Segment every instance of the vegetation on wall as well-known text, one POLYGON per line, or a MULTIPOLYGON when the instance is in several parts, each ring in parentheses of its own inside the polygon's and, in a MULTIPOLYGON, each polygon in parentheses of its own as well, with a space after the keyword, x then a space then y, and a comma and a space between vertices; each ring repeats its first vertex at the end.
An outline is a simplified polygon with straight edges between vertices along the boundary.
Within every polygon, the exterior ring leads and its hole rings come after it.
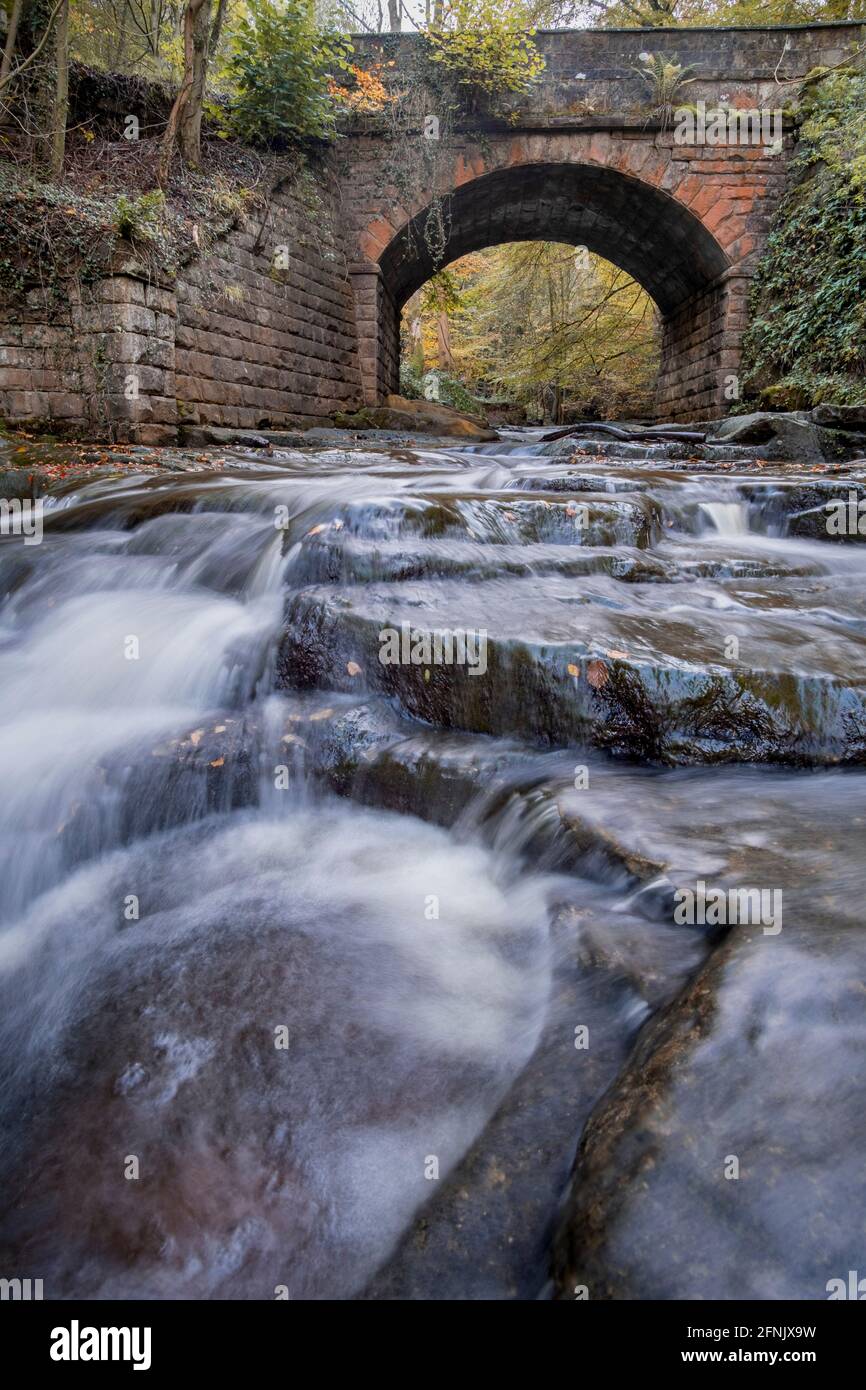
POLYGON ((440 66, 467 101, 474 102, 482 95, 487 98, 525 92, 544 69, 544 60, 534 44, 531 11, 519 0, 504 5, 497 0, 452 0, 426 31, 430 60, 440 66))
POLYGON ((842 70, 812 84, 801 106, 802 122, 788 190, 775 219, 752 289, 750 326, 744 344, 744 380, 746 401, 796 408, 828 400, 866 405, 866 74, 842 70))

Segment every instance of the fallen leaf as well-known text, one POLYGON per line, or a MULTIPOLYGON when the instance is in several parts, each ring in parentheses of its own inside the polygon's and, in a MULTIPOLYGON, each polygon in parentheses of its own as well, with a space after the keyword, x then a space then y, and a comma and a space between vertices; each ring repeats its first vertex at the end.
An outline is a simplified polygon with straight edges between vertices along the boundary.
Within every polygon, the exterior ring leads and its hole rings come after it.
POLYGON ((190 741, 193 747, 197 747, 205 732, 204 728, 193 731, 190 735, 190 741))
POLYGON ((580 678, 580 671, 578 666, 570 662, 567 667, 568 674, 576 678, 580 678))
POLYGON ((600 689, 607 683, 608 677, 607 669, 603 661, 597 659, 589 662, 587 668, 587 678, 593 689, 600 689))
POLYGON ((347 664, 347 671, 350 676, 354 677, 359 675, 362 673, 362 669, 359 664, 351 659, 347 664))
POLYGON ((225 762, 225 757, 221 757, 217 759, 210 762, 210 766, 215 768, 223 766, 225 762))

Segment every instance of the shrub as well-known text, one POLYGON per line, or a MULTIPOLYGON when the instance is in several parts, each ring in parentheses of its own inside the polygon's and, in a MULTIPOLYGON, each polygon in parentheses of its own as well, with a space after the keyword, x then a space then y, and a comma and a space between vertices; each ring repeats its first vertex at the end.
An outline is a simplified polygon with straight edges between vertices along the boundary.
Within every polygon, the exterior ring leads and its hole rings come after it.
POLYGON ((649 98, 649 116, 660 121, 664 129, 668 128, 673 117, 676 102, 682 88, 697 80, 692 74, 695 69, 679 64, 674 57, 669 57, 660 52, 652 53, 644 52, 639 55, 642 67, 632 69, 641 79, 648 90, 649 98))
POLYGON ((430 59, 441 66, 457 87, 490 96, 524 93, 544 68, 544 60, 535 47, 529 12, 520 5, 503 6, 494 0, 453 0, 445 8, 442 21, 427 31, 430 59))
POLYGON ((450 374, 439 369, 432 369, 424 374, 420 394, 437 402, 470 414, 478 414, 477 401, 459 379, 450 374))
POLYGON ((334 134, 334 104, 328 90, 336 72, 345 70, 352 45, 344 35, 317 30, 313 6, 305 0, 249 0, 236 37, 235 50, 228 64, 228 74, 235 91, 228 122, 233 133, 242 139, 261 145, 307 138, 332 138, 334 134))
POLYGON ((408 399, 421 399, 424 394, 422 377, 409 362, 404 361, 400 363, 399 382, 399 389, 402 396, 408 399))
POLYGON ((117 200, 114 228, 118 235, 130 241, 152 240, 159 229, 165 207, 165 198, 161 189, 156 189, 133 200, 121 194, 117 200))

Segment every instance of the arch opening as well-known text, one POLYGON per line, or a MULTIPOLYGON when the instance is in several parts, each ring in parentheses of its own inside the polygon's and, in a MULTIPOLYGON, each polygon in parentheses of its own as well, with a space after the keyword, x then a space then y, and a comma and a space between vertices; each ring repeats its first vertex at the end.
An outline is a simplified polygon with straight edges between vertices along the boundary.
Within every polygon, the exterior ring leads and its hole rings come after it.
POLYGON ((401 316, 400 392, 404 396, 425 396, 473 413, 487 414, 491 424, 569 424, 580 419, 651 419, 660 355, 659 311, 652 300, 629 274, 581 246, 551 241, 522 241, 481 249, 449 264, 406 301, 401 316))
MULTIPOLYGON (((706 418, 723 412, 723 367, 732 365, 731 336, 724 331, 733 306, 728 279, 732 262, 702 221, 674 197, 637 177, 611 167, 576 163, 540 163, 507 166, 460 184, 447 198, 447 243, 437 266, 424 238, 429 207, 421 210, 391 239, 378 260, 375 344, 367 344, 368 398, 377 400, 399 388, 399 320, 405 302, 438 271, 470 253, 508 242, 545 241, 582 246, 630 275, 657 305, 662 321, 661 367, 657 384, 655 414, 675 420, 706 418)), ((746 286, 737 283, 737 308, 741 309, 746 286)))
POLYGON ((509 167, 475 178, 457 188, 448 199, 450 233, 441 265, 436 268, 423 237, 428 208, 415 216, 393 239, 378 261, 387 290, 398 309, 435 271, 470 252, 501 243, 528 240, 559 241, 583 246, 626 271, 644 288, 667 317, 688 299, 716 281, 730 265, 727 255, 698 218, 671 196, 618 170, 593 165, 539 164, 509 167))

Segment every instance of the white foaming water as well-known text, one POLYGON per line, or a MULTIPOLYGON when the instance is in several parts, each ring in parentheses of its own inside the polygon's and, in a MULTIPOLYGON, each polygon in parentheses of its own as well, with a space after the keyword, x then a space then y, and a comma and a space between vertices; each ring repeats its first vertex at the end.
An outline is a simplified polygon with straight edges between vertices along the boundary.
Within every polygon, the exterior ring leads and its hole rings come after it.
POLYGON ((268 671, 282 623, 287 552, 263 515, 260 490, 249 512, 157 516, 130 530, 51 536, 6 604, 0 660, 0 751, 6 788, 0 812, 0 1101, 8 1123, 0 1144, 0 1213, 16 1265, 39 1266, 54 1297, 272 1297, 281 1284, 295 1297, 345 1296, 362 1289, 414 1216, 478 1134, 537 1043, 549 991, 549 945, 544 883, 504 881, 501 858, 412 819, 315 801, 299 787, 267 794, 258 809, 212 817, 122 844, 122 801, 127 772, 145 779, 165 765, 155 752, 227 708, 278 741, 282 726, 268 671), (140 1181, 123 1176, 128 1154, 140 1162, 140 1181), (139 918, 124 915, 131 894, 138 901, 139 918))
POLYGON ((748 514, 748 504, 744 502, 727 502, 703 501, 698 504, 702 512, 716 533, 727 536, 739 536, 748 534, 749 529, 748 514))
POLYGON ((339 805, 294 809, 278 819, 242 813, 142 842, 91 865, 33 904, 0 951, 0 1043, 18 1059, 6 1101, 38 1084, 45 1109, 24 1143, 12 1130, 5 1159, 27 1160, 23 1194, 0 1165, 6 1195, 17 1202, 18 1246, 67 1297, 270 1297, 283 1284, 293 1297, 345 1297, 360 1289, 483 1126, 536 1044, 547 1003, 550 965, 544 891, 538 879, 516 887, 501 881, 495 856, 412 819, 339 805), (121 908, 129 890, 141 896, 141 920, 124 927, 121 908), (122 1159, 139 1156, 142 1182, 124 1181, 122 1159), (438 898, 438 918, 425 911, 438 898), (86 1187, 73 1176, 87 1168, 86 1187))
POLYGON ((110 769, 118 771, 143 741, 190 728, 207 711, 249 701, 270 657, 281 614, 280 571, 267 549, 250 582, 253 595, 245 603, 189 584, 143 590, 124 586, 139 581, 141 561, 124 553, 99 556, 106 575, 106 588, 93 592, 87 570, 76 571, 87 592, 68 597, 69 576, 59 567, 53 574, 52 597, 41 591, 34 624, 26 626, 28 585, 16 599, 20 623, 0 655, 0 749, 5 785, 0 811, 0 918, 20 909, 34 894, 54 882, 63 865, 59 835, 81 805, 100 796, 110 769))

